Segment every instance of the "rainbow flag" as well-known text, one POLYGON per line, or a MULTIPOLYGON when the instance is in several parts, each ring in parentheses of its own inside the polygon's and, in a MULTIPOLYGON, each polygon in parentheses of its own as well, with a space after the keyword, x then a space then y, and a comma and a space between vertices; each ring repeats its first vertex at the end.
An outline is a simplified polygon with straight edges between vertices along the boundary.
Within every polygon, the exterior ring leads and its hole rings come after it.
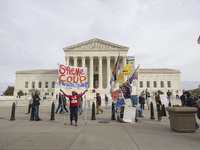
POLYGON ((129 79, 129 83, 131 84, 133 80, 134 79, 138 79, 138 73, 140 64, 139 66, 138 64, 138 66, 132 75, 129 79))
POLYGON ((119 70, 120 66, 120 55, 119 55, 115 64, 114 68, 112 72, 112 77, 111 75, 110 83, 111 87, 110 92, 113 92, 115 84, 115 82, 117 79, 117 71, 119 70))
POLYGON ((138 66, 135 70, 131 77, 128 79, 130 84, 132 83, 133 79, 138 79, 138 73, 140 64, 139 66, 138 64, 138 66))

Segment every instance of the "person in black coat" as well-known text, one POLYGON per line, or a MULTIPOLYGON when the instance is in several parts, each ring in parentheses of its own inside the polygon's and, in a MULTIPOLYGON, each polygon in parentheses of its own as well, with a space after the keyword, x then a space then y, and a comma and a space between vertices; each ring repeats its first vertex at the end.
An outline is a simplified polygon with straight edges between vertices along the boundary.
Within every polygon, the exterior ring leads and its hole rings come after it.
MULTIPOLYGON (((197 107, 197 103, 195 102, 196 100, 194 96, 193 95, 192 96, 190 92, 186 91, 184 93, 187 97, 187 102, 186 100, 185 106, 192 107, 197 107)), ((199 124, 197 122, 195 117, 195 128, 198 129, 199 128, 199 124)))
POLYGON ((145 99, 142 94, 141 94, 139 98, 140 108, 141 109, 145 110, 144 109, 145 99))
POLYGON ((40 91, 36 91, 35 94, 34 96, 33 94, 33 103, 34 111, 35 121, 40 121, 41 119, 39 117, 39 110, 40 100, 41 100, 39 96, 40 95, 40 91))

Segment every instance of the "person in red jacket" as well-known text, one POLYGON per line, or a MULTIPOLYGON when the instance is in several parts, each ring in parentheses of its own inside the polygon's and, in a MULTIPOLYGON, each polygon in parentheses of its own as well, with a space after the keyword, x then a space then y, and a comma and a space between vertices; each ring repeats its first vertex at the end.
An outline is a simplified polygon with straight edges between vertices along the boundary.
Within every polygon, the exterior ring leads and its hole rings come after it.
POLYGON ((75 126, 77 126, 78 114, 78 106, 79 106, 78 102, 78 98, 84 95, 88 90, 85 90, 82 94, 76 95, 78 94, 74 91, 72 91, 72 95, 67 95, 67 94, 63 92, 64 91, 60 89, 60 90, 65 96, 69 98, 70 104, 70 122, 71 120, 70 124, 73 125, 72 118, 73 118, 73 114, 75 114, 75 126))

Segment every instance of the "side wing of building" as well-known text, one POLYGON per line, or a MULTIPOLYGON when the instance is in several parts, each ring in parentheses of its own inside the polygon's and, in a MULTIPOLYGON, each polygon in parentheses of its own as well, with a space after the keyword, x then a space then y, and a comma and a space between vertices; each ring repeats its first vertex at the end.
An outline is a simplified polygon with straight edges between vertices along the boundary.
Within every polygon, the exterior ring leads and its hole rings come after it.
POLYGON ((140 69, 139 72, 137 88, 137 94, 139 94, 147 89, 152 94, 157 91, 160 90, 166 94, 166 93, 169 89, 171 91, 174 96, 175 96, 177 89, 180 95, 182 93, 181 82, 181 73, 179 70, 169 69, 140 69))
POLYGON ((30 95, 33 93, 29 92, 33 89, 36 89, 40 91, 42 97, 47 96, 53 96, 55 91, 55 86, 57 85, 58 79, 58 70, 56 69, 50 69, 52 70, 46 69, 40 69, 36 70, 29 70, 17 71, 16 74, 15 88, 14 92, 14 96, 16 96, 20 89, 21 90, 23 91, 24 95, 30 95))

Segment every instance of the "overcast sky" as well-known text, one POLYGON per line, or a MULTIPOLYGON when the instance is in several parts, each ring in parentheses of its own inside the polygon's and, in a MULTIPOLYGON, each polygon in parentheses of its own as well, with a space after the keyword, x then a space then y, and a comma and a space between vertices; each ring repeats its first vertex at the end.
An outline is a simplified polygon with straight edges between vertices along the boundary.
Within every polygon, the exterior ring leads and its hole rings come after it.
POLYGON ((184 81, 200 81, 200 45, 198 45, 197 40, 200 34, 200 0, 0 0, 0 82, 15 82, 15 72, 28 69, 57 69, 57 63, 65 63, 63 48, 69 46, 95 38, 129 47, 128 55, 135 55, 136 59, 136 65, 140 64, 140 68, 167 68, 176 69, 181 71, 181 79, 184 81))

